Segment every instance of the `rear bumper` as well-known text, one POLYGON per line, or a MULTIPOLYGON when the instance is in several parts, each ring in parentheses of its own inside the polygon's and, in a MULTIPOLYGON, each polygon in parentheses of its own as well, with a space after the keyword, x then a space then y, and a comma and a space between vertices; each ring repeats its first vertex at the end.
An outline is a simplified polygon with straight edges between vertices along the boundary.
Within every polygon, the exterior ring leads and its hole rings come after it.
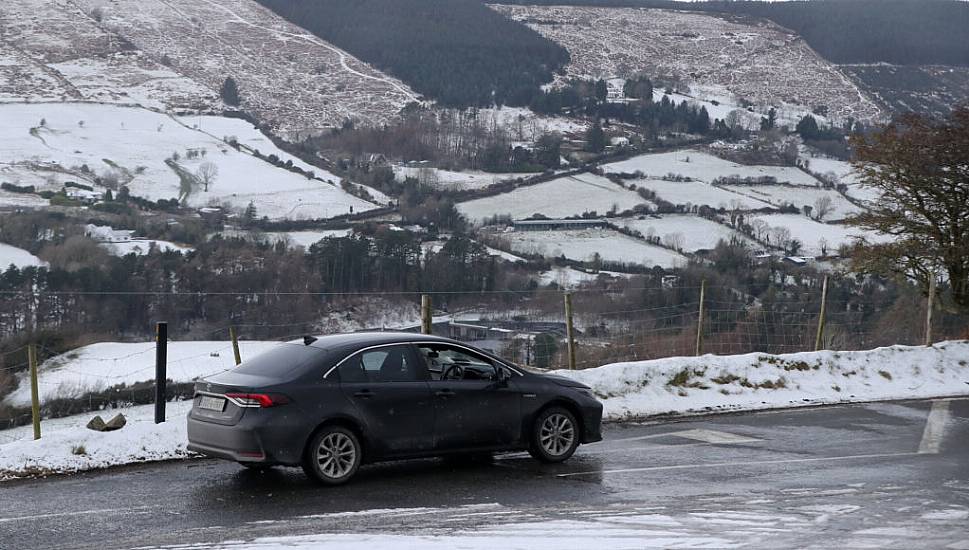
POLYGON ((256 432, 239 425, 229 426, 199 420, 189 417, 187 423, 188 441, 187 450, 213 457, 242 462, 263 462, 267 460, 265 448, 256 432))
POLYGON ((271 429, 246 422, 247 416, 236 425, 228 426, 188 417, 187 424, 188 441, 187 450, 212 457, 239 462, 250 462, 295 465, 299 463, 301 457, 303 440, 290 430, 275 427, 271 429))

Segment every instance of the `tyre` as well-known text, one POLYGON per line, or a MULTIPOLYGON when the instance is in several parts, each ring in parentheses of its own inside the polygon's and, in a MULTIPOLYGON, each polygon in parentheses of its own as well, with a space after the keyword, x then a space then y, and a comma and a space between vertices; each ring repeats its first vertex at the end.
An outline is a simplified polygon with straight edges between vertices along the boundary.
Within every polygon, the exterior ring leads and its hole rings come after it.
POLYGON ((362 460, 362 450, 358 437, 349 429, 339 426, 327 426, 316 433, 307 446, 302 465, 304 472, 312 479, 326 485, 339 485, 345 483, 357 472, 362 460))
POLYGON ((575 416, 567 410, 561 407, 550 407, 539 414, 534 423, 532 429, 529 453, 539 461, 547 463, 557 463, 565 461, 572 456, 579 444, 579 429, 575 416))

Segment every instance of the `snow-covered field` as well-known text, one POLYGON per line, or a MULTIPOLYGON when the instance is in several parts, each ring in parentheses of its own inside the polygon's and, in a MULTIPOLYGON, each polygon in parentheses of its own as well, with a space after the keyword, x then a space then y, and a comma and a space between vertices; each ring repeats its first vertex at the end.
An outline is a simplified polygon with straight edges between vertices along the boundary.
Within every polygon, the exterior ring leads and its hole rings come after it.
POLYGON ((590 229, 586 230, 542 231, 515 231, 502 234, 502 238, 507 240, 513 250, 524 253, 541 255, 550 258, 564 256, 569 259, 579 261, 591 261, 596 253, 603 261, 619 262, 671 268, 684 266, 688 261, 686 257, 670 250, 649 244, 642 240, 627 236, 610 229, 590 229))
POLYGON ((21 268, 32 266, 39 267, 47 264, 27 251, 4 243, 0 243, 0 270, 4 270, 11 265, 21 268))
POLYGON ((242 121, 226 121, 213 117, 179 119, 145 109, 107 105, 59 103, 55 104, 0 104, 0 119, 5 120, 0 135, 0 157, 20 185, 34 184, 56 188, 65 181, 79 181, 92 185, 95 177, 113 177, 127 184, 132 194, 154 200, 178 198, 185 192, 178 170, 193 175, 204 165, 213 165, 218 172, 208 190, 196 183, 188 195, 187 202, 190 206, 226 205, 239 212, 253 202, 259 217, 300 219, 329 217, 372 209, 376 205, 348 194, 339 187, 339 177, 319 169, 313 169, 320 182, 275 166, 243 151, 238 151, 223 141, 226 136, 236 137, 243 143, 258 143, 257 148, 265 155, 274 154, 285 160, 292 158, 274 146, 250 124, 242 121), (232 131, 231 135, 215 135, 209 131, 232 131))
MULTIPOLYGON (((36 195, 9 192, 4 190, 0 190, 0 207, 7 207, 15 209, 22 208, 42 208, 49 205, 49 200, 36 195)), ((9 182, 16 178, 16 173, 0 163, 0 181, 9 182)))
POLYGON ((602 215, 616 207, 618 213, 647 202, 634 192, 623 188, 603 177, 587 173, 578 175, 559 178, 539 184, 522 187, 508 193, 468 201, 457 205, 458 210, 470 219, 479 222, 486 217, 509 214, 514 219, 528 218, 534 214, 540 214, 553 218, 561 218, 594 211, 602 215))
POLYGON ((804 206, 813 206, 823 197, 829 197, 831 204, 831 211, 824 217, 824 221, 833 220, 841 220, 854 215, 860 213, 863 209, 851 202, 835 190, 828 190, 821 188, 778 185, 727 185, 722 188, 750 198, 764 201, 778 207, 789 203, 801 210, 804 206))
MULTIPOLYGON (((969 395, 969 341, 950 341, 927 347, 895 346, 868 351, 846 352, 823 351, 783 355, 752 354, 737 356, 712 356, 669 358, 650 361, 618 363, 580 371, 553 371, 589 385, 604 404, 604 419, 617 421, 669 414, 682 415, 792 407, 837 403, 969 395)), ((187 457, 184 417, 192 402, 169 403, 166 423, 152 424, 153 405, 121 409, 128 419, 128 425, 118 432, 102 433, 83 428, 93 413, 42 422, 43 439, 33 442, 30 426, 0 431, 0 479, 20 477, 53 472, 72 472, 137 462, 187 457)), ((118 410, 100 411, 103 417, 113 416, 118 410)))
POLYGON ((741 195, 701 181, 681 182, 652 179, 639 179, 626 182, 654 191, 660 199, 676 205, 705 205, 715 208, 732 208, 736 207, 746 210, 751 210, 772 207, 768 202, 741 195))
POLYGON ((703 413, 737 410, 752 410, 836 403, 969 395, 969 341, 950 341, 928 346, 895 346, 866 351, 842 352, 826 351, 776 355, 757 353, 735 356, 713 356, 669 358, 649 361, 618 363, 580 371, 553 371, 589 385, 604 404, 604 416, 612 420, 644 417, 653 415, 703 413), (688 374, 683 385, 672 385, 674 378, 684 372, 688 374))
POLYGON ((193 250, 192 248, 179 245, 168 241, 145 239, 137 239, 120 243, 102 243, 101 246, 108 250, 112 255, 119 256, 125 256, 132 253, 140 256, 145 255, 153 248, 162 252, 166 252, 170 251, 182 253, 189 252, 193 250))
POLYGON ((859 228, 846 225, 821 223, 799 214, 771 214, 767 215, 756 215, 749 217, 747 221, 751 223, 755 220, 761 220, 769 226, 764 230, 766 234, 770 234, 772 228, 787 228, 790 232, 790 238, 799 240, 802 245, 801 253, 808 255, 822 255, 822 243, 828 254, 835 253, 842 244, 850 245, 863 238, 871 242, 887 242, 890 237, 865 231, 859 228))
POLYGON ((402 181, 406 178, 415 178, 423 184, 438 188, 457 191, 458 190, 482 189, 497 183, 520 178, 526 178, 536 175, 532 173, 492 173, 480 171, 451 171, 434 168, 422 167, 394 166, 394 171, 397 179, 402 181))
POLYGON ((628 277, 631 275, 609 271, 600 271, 597 273, 590 273, 569 267, 553 267, 552 269, 540 273, 537 280, 542 285, 554 284, 561 288, 576 288, 585 283, 596 281, 600 276, 613 277, 628 277))
POLYGON ((640 232, 644 237, 659 237, 664 244, 691 253, 701 250, 710 250, 716 247, 717 243, 722 240, 727 241, 734 239, 756 247, 755 242, 738 232, 726 226, 698 216, 688 215, 664 215, 660 216, 647 216, 642 219, 611 219, 612 222, 632 230, 640 232))
POLYGON ((683 176, 709 183, 720 177, 736 176, 742 178, 752 178, 773 177, 780 183, 787 183, 794 185, 814 187, 821 183, 814 177, 797 168, 780 166, 748 166, 725 160, 707 153, 691 149, 670 152, 640 155, 624 161, 603 165, 602 169, 608 173, 629 173, 642 172, 645 177, 659 178, 672 174, 683 176))

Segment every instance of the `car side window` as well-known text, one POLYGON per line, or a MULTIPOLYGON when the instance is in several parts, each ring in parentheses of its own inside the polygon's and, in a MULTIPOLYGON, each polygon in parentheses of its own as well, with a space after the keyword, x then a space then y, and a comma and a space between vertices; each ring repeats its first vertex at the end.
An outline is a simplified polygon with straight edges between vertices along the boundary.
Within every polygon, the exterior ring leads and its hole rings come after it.
POLYGON ((498 377, 496 367, 493 361, 483 356, 461 348, 445 344, 422 344, 418 346, 419 355, 426 361, 431 380, 473 381, 478 380, 496 381, 498 377))
POLYGON ((421 365, 414 361, 407 346, 389 346, 361 352, 352 356, 340 366, 339 371, 340 382, 345 383, 415 382, 425 380, 425 374, 421 365))

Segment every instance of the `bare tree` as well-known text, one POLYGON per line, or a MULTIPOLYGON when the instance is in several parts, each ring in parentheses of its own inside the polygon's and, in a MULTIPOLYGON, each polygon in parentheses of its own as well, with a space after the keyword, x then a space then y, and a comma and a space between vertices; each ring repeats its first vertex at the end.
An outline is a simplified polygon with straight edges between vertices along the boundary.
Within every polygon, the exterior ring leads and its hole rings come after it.
POLYGON ((436 187, 439 182, 437 171, 433 168, 425 166, 421 166, 417 172, 417 179, 420 185, 423 186, 436 187))
POLYGON ((755 235, 758 240, 763 240, 765 234, 769 228, 768 224, 762 219, 757 218, 750 222, 750 225, 755 235))
POLYGON ((114 168, 111 168, 104 173, 100 178, 100 183, 105 187, 114 191, 117 191, 122 184, 123 176, 120 171, 114 168))
POLYGON ((834 211, 833 202, 829 195, 824 195, 817 198, 814 203, 814 219, 821 222, 827 215, 834 211))
POLYGON ((772 227, 769 232, 770 239, 769 243, 778 248, 787 249, 791 239, 791 231, 786 227, 772 227))
POLYGON ((196 177, 202 186, 204 191, 208 193, 209 186, 214 184, 218 176, 218 169, 214 162, 203 162, 199 167, 196 173, 196 177))
POLYGON ((908 115, 870 135, 859 135, 852 140, 856 155, 856 168, 862 184, 879 192, 879 198, 869 211, 858 216, 851 222, 866 229, 895 237, 892 242, 859 246, 855 265, 866 271, 898 274, 915 280, 927 287, 930 281, 944 273, 951 290, 952 300, 959 310, 969 311, 969 182, 969 104, 953 108, 948 118, 941 120, 919 115, 908 115))
POLYGON ((663 241, 666 246, 675 250, 681 251, 684 245, 684 238, 683 234, 679 233, 672 233, 670 234, 665 234, 663 237, 663 241))

